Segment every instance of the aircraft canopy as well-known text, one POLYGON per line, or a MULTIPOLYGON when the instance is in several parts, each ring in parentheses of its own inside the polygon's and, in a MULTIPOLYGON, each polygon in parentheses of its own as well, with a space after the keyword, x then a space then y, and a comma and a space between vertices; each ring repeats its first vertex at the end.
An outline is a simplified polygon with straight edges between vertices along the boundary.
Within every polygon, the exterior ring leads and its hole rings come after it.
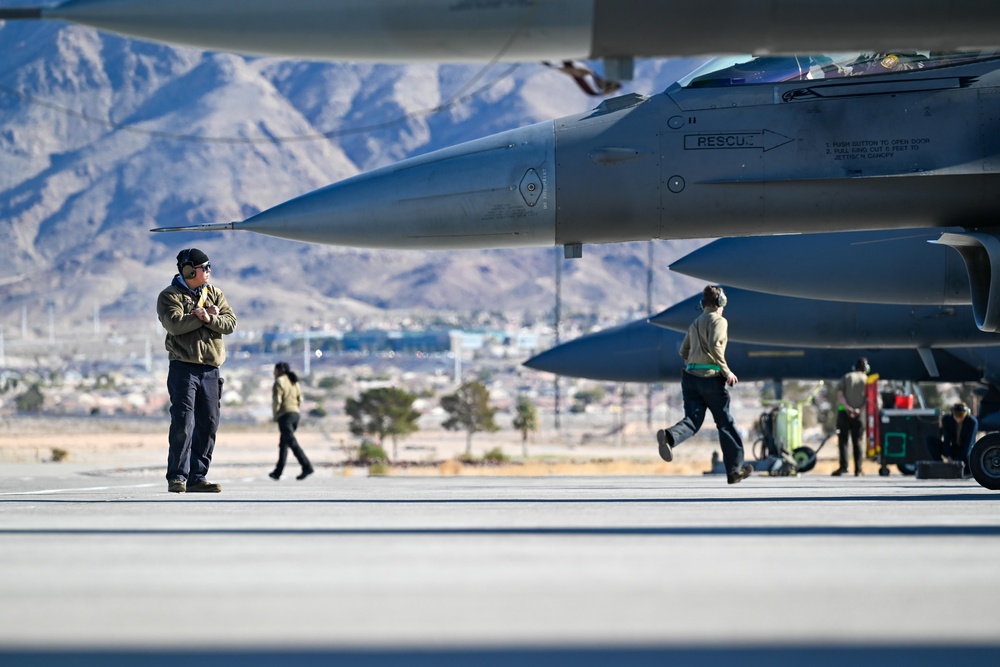
POLYGON ((1000 58, 1000 51, 944 52, 910 51, 897 51, 889 53, 872 53, 858 52, 812 55, 792 55, 770 56, 732 55, 712 59, 678 81, 682 88, 701 88, 798 81, 807 81, 886 74, 901 71, 939 68, 959 64, 1000 58))

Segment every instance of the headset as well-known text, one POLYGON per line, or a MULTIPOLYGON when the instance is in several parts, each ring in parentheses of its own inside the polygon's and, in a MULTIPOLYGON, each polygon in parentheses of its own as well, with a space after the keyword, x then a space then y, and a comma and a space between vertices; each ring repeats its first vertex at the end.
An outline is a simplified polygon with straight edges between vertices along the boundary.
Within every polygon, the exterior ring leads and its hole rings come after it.
POLYGON ((192 260, 190 258, 192 248, 187 249, 183 250, 178 259, 177 267, 183 278, 188 279, 192 279, 196 277, 197 273, 192 260), (190 267, 189 269, 185 270, 185 267, 190 267))
POLYGON ((703 295, 700 306, 703 311, 705 308, 714 306, 720 308, 724 308, 727 303, 727 298, 721 286, 715 285, 717 286, 711 286, 718 290, 718 295, 714 298, 706 301, 706 294, 703 293, 703 295))
POLYGON ((862 371, 866 375, 870 375, 871 369, 869 363, 866 357, 860 357, 855 364, 854 371, 862 371))

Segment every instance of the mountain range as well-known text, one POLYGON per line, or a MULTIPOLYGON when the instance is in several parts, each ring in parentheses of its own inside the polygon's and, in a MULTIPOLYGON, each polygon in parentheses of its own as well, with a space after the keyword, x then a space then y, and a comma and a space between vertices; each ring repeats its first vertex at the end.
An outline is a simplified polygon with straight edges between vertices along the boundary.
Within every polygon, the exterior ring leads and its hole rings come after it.
MULTIPOLYGON (((0 23, 0 49, 6 65, 0 71, 0 244, 6 269, 0 276, 0 327, 16 333, 26 316, 36 328, 53 311, 63 333, 89 326, 94 315, 120 330, 155 327, 154 299, 175 273, 175 257, 180 248, 196 246, 211 256, 214 281, 223 288, 241 320, 264 325, 299 326, 351 316, 412 311, 494 311, 541 316, 553 307, 557 248, 476 251, 382 251, 303 244, 246 233, 149 234, 151 227, 240 220, 291 198, 353 174, 473 138, 592 108, 601 100, 583 95, 569 78, 541 64, 371 65, 247 57, 144 42, 75 26, 47 23, 0 23)), ((648 243, 586 246, 583 259, 562 261, 564 310, 627 316, 645 312, 648 243)), ((691 61, 642 61, 626 91, 656 94, 698 63, 691 61)), ((654 274, 654 305, 665 306, 692 294, 700 285, 660 268, 654 274)), ((655 241, 656 264, 661 267, 702 243, 655 241)))

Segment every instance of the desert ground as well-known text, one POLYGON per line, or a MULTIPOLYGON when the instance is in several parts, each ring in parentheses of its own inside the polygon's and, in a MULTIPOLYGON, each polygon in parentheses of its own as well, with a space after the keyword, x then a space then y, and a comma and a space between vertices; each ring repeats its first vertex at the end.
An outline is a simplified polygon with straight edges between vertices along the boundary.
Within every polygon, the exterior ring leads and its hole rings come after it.
MULTIPOLYGON (((549 425, 530 435, 525 447, 519 433, 508 429, 493 433, 476 433, 472 440, 472 459, 481 458, 484 453, 497 447, 510 458, 508 462, 488 465, 460 461, 466 449, 466 433, 437 429, 422 431, 399 441, 395 453, 390 439, 383 444, 392 461, 383 475, 484 475, 503 476, 640 474, 645 475, 701 475, 711 471, 713 452, 718 452, 717 433, 710 425, 676 449, 673 463, 660 461, 653 433, 643 421, 621 429, 590 425, 571 425, 557 431, 549 425)), ((119 475, 159 477, 163 474, 168 423, 165 419, 59 418, 10 417, 0 422, 0 463, 32 463, 115 472, 119 475)), ((223 424, 219 430, 212 468, 220 474, 264 475, 272 469, 277 455, 277 430, 275 424, 223 424)), ((359 440, 348 432, 346 420, 325 420, 321 423, 305 421, 297 436, 300 443, 320 475, 367 475, 367 467, 355 464, 359 440)), ((808 475, 827 475, 837 467, 837 445, 831 440, 819 453, 816 466, 808 475)), ((818 448, 821 436, 816 429, 804 433, 803 444, 818 448)), ((297 463, 289 454, 286 477, 297 475, 297 463)), ((748 460, 753 460, 752 434, 745 437, 748 460)), ((865 462, 865 474, 878 474, 877 462, 865 462)))

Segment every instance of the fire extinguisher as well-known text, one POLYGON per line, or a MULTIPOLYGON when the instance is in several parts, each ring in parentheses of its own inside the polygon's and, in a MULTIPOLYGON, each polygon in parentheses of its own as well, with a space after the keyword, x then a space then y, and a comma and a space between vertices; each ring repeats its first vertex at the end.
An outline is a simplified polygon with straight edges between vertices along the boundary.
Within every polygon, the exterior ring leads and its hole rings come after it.
POLYGON ((881 452, 879 410, 878 374, 869 374, 866 381, 866 397, 865 401, 867 425, 866 432, 867 436, 866 457, 871 460, 878 460, 881 452))

